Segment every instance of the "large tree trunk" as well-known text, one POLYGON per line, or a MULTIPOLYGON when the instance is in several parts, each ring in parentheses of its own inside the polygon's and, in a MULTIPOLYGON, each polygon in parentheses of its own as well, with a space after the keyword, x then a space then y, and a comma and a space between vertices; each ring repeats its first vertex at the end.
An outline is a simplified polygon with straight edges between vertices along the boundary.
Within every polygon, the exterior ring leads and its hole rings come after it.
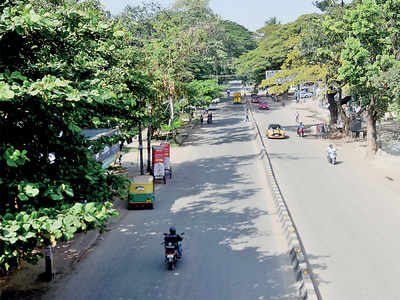
POLYGON ((337 104, 334 98, 334 97, 336 93, 327 93, 327 97, 329 105, 330 117, 330 125, 334 125, 337 124, 338 118, 338 111, 337 104))
POLYGON ((348 136, 350 135, 350 119, 346 114, 343 108, 342 103, 342 92, 340 88, 339 93, 338 108, 341 118, 343 126, 343 131, 347 137, 348 136))
POLYGON ((375 103, 376 101, 375 96, 371 96, 371 101, 369 107, 368 105, 367 114, 367 145, 368 143, 367 150, 367 154, 370 158, 371 157, 375 155, 378 149, 377 138, 377 134, 376 125, 377 119, 375 107, 375 103))

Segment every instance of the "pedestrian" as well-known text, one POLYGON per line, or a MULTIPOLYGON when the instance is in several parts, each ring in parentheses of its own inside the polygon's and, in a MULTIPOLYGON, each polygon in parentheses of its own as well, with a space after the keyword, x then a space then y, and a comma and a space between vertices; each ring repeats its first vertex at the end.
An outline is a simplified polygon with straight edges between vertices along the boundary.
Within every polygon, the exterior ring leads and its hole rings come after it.
POLYGON ((200 115, 200 121, 202 125, 204 120, 203 119, 203 114, 200 115))
POLYGON ((296 123, 299 123, 299 112, 296 112, 296 123))
POLYGON ((246 112, 245 121, 248 122, 249 122, 249 110, 247 107, 246 112))

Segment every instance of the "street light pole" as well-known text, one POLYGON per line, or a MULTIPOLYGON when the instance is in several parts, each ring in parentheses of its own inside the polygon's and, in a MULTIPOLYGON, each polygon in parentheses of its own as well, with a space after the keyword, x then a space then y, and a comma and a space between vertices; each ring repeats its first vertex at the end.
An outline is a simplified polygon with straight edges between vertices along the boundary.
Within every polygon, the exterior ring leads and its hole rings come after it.
POLYGON ((151 122, 152 112, 152 108, 151 104, 149 104, 148 109, 150 118, 149 121, 147 135, 147 172, 150 173, 151 173, 151 122))
POLYGON ((141 122, 139 122, 139 145, 140 161, 140 171, 141 175, 144 175, 143 158, 143 146, 142 133, 141 122))

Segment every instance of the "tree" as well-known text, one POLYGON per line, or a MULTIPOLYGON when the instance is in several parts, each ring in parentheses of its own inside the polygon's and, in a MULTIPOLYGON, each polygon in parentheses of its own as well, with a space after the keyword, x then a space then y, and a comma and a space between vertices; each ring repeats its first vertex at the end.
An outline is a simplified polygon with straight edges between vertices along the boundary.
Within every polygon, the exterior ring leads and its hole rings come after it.
POLYGON ((275 16, 271 17, 265 21, 264 25, 267 26, 275 25, 279 25, 282 23, 276 18, 278 17, 275 16))
POLYGON ((393 23, 398 24, 399 21, 398 14, 391 11, 391 4, 395 4, 399 5, 399 1, 384 1, 366 0, 346 12, 342 26, 343 30, 349 32, 345 42, 345 46, 341 53, 341 58, 342 64, 339 70, 339 78, 347 83, 352 91, 360 97, 362 106, 366 107, 367 117, 367 125, 368 155, 374 155, 378 149, 377 141, 376 122, 386 111, 389 103, 387 98, 383 96, 379 89, 374 84, 374 79, 380 76, 394 64, 395 60, 392 41, 387 38, 388 34, 388 24, 393 23))
POLYGON ((136 133, 136 121, 143 118, 143 106, 140 100, 141 96, 149 93, 149 80, 140 70, 143 56, 132 46, 133 41, 128 32, 117 22, 109 19, 95 1, 64 1, 60 4, 46 5, 44 0, 39 3, 32 1, 8 1, 0 3, 0 63, 1 67, 0 80, 0 182, 0 261, 2 274, 22 260, 34 262, 39 258, 32 249, 72 238, 76 232, 97 228, 104 229, 106 222, 115 212, 107 201, 125 190, 125 179, 105 172, 92 156, 105 146, 117 142, 114 138, 106 138, 94 143, 85 140, 79 133, 83 127, 120 127, 128 138, 136 133))

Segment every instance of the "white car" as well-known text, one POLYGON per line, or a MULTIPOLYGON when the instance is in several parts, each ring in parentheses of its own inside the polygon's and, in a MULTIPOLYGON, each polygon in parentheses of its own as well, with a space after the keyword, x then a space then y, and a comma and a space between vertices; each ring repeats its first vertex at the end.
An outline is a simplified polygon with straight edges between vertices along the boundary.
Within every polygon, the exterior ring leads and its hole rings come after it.
POLYGON ((297 90, 295 87, 292 87, 288 89, 288 94, 295 94, 297 90))
POLYGON ((220 98, 215 98, 217 99, 214 99, 210 102, 213 103, 215 104, 220 103, 220 98))

